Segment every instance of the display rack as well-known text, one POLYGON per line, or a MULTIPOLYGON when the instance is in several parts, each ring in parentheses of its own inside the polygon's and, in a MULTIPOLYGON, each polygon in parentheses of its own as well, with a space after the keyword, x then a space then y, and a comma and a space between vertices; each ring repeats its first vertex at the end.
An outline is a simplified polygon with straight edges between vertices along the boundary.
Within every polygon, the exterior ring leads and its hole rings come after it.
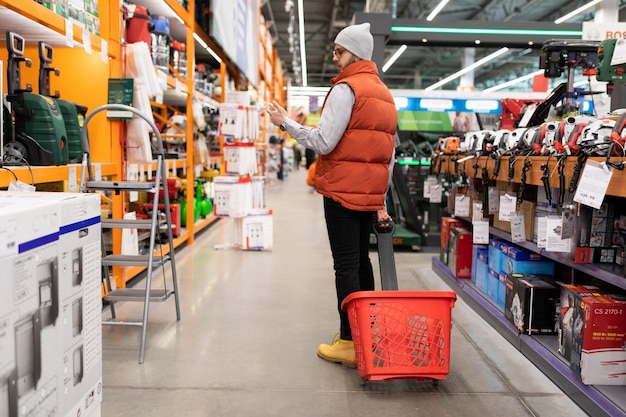
MULTIPOLYGON (((434 256, 432 262, 432 270, 454 289, 467 303, 497 331, 514 346, 591 416, 626 417, 626 386, 589 386, 582 383, 579 377, 573 374, 568 364, 556 351, 557 344, 554 336, 522 335, 505 318, 501 309, 490 300, 469 280, 456 278, 444 263, 434 256)), ((617 269, 602 265, 576 263, 562 254, 548 251, 537 247, 536 243, 525 241, 514 243, 532 252, 537 253, 561 265, 590 276, 612 286, 617 290, 626 290, 626 279, 622 269, 617 269)), ((454 161, 462 159, 464 155, 440 155, 433 166, 435 174, 446 174, 459 175, 464 172, 471 179, 476 171, 482 178, 482 168, 486 166, 490 178, 494 179, 493 171, 496 161, 490 157, 471 158, 457 164, 454 161)), ((541 165, 545 164, 549 157, 534 156, 530 157, 532 164, 527 172, 526 184, 543 187, 541 165)), ((615 169, 607 190, 607 195, 626 198, 626 172, 615 169)), ((501 166, 497 181, 508 182, 508 165, 510 156, 502 157, 501 166)), ((517 157, 514 175, 509 179, 513 183, 520 183, 524 156, 517 157)), ((573 156, 566 159, 564 172, 569 184, 577 158, 573 156)), ((490 226, 489 235, 511 242, 511 234, 490 226)), ((557 175, 552 175, 549 182, 553 187, 558 188, 559 182, 557 175)), ((549 163, 550 168, 556 167, 557 159, 553 157, 549 163)), ((605 161, 607 157, 589 157, 590 160, 605 161)), ((610 158, 614 162, 618 162, 620 158, 610 158)))

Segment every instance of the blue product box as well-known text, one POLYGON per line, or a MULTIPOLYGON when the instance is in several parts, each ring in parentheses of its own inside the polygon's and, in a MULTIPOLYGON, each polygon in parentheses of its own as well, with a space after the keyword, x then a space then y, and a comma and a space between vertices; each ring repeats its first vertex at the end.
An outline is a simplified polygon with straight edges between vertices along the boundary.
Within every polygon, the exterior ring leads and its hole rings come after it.
POLYGON ((512 252, 510 247, 508 254, 503 254, 501 268, 501 272, 508 274, 536 274, 554 276, 555 265, 554 262, 546 260, 539 255, 530 252, 517 250, 517 248, 512 252))
POLYGON ((477 261, 481 255, 485 264, 487 258, 488 250, 487 246, 483 245, 473 245, 472 252, 472 266, 471 281, 476 284, 476 271, 477 261))
POLYGON ((503 255, 508 256, 508 257, 518 261, 540 261, 544 259, 541 255, 512 245, 508 245, 502 248, 503 255))
POLYGON ((489 267, 495 271, 499 271, 501 268, 502 248, 509 245, 501 240, 491 238, 489 242, 488 255, 489 263, 489 267))
POLYGON ((506 288, 507 274, 500 272, 498 275, 499 280, 497 294, 496 304, 502 309, 504 309, 505 305, 506 297, 506 288))
POLYGON ((486 284, 488 273, 488 266, 486 262, 484 262, 479 258, 476 264, 476 279, 475 284, 478 289, 484 293, 486 293, 486 284))
POLYGON ((497 294, 499 283, 499 276, 498 278, 499 273, 490 268, 488 270, 488 275, 486 281, 486 289, 485 293, 488 297, 490 299, 495 303, 497 300, 497 294))

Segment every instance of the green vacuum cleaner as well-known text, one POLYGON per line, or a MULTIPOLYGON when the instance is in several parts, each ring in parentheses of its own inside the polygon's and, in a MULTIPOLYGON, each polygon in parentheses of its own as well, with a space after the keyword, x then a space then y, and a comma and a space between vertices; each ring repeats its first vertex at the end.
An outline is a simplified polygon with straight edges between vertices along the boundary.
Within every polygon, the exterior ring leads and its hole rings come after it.
POLYGON ((13 32, 7 32, 6 36, 8 53, 7 77, 8 87, 8 94, 7 99, 10 103, 15 125, 13 139, 5 143, 3 148, 5 164, 22 164, 25 160, 31 165, 39 166, 56 165, 66 165, 68 161, 67 135, 62 113, 56 103, 52 98, 33 93, 31 84, 27 84, 25 88, 21 89, 21 72, 20 65, 23 61, 28 68, 32 65, 32 61, 24 56, 25 39, 13 32))
POLYGON ((62 114, 67 136, 68 163, 80 163, 82 160, 83 151, 81 131, 88 108, 85 106, 61 99, 58 90, 54 94, 50 94, 50 73, 53 72, 58 76, 61 72, 56 68, 52 68, 50 65, 53 59, 53 47, 43 42, 39 42, 40 71, 39 72, 39 94, 43 96, 52 98, 62 114))

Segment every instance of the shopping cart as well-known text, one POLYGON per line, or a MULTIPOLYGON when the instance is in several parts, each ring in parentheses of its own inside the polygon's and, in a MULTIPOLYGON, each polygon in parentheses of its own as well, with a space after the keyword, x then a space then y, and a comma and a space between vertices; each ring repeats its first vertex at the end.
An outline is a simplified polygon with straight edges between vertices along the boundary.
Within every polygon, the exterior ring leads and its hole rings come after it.
POLYGON ((449 291, 397 291, 397 284, 391 237, 393 230, 393 223, 387 223, 386 227, 380 224, 375 224, 374 231, 377 236, 382 288, 382 291, 363 291, 352 293, 343 300, 342 309, 348 313, 355 350, 359 375, 364 381, 402 379, 435 380, 445 379, 449 371, 450 361, 451 312, 456 300, 456 293, 449 291))

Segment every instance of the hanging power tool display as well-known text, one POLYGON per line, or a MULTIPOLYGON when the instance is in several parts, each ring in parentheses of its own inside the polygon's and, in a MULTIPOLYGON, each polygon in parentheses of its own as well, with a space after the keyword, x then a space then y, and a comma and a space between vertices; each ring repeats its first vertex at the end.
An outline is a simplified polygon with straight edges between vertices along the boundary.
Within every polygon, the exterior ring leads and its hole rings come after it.
POLYGON ((43 42, 39 42, 39 56, 40 60, 39 81, 39 95, 52 98, 62 114, 67 135, 68 163, 78 163, 82 161, 83 149, 81 135, 81 131, 84 119, 88 109, 86 106, 74 103, 60 98, 60 94, 57 90, 51 95, 50 82, 50 73, 54 72, 56 76, 60 76, 60 71, 56 68, 51 67, 54 51, 53 47, 43 42))
MULTIPOLYGON (((53 99, 39 94, 32 93, 32 85, 28 84, 22 89, 21 82, 21 69, 20 64, 24 63, 28 67, 32 66, 32 61, 24 56, 25 44, 24 38, 13 32, 7 32, 6 36, 8 53, 7 77, 8 87, 8 94, 7 99, 11 105, 11 111, 14 122, 14 132, 3 145, 3 164, 22 164, 26 161, 30 165, 40 166, 55 165, 66 165, 68 161, 67 135, 62 113, 53 99)), ((4 123, 12 123, 10 118, 4 123)))

